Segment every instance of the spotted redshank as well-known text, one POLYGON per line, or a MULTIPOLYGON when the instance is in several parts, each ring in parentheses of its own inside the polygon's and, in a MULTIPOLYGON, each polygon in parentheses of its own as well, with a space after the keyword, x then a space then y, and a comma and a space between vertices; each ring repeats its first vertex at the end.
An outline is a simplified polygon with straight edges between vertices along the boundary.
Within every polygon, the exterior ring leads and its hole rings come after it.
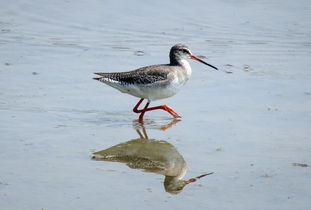
POLYGON ((175 95, 191 76, 192 70, 186 58, 189 58, 198 61, 215 69, 218 70, 215 66, 209 64, 193 55, 187 46, 181 44, 177 44, 172 47, 169 55, 170 59, 170 63, 168 64, 153 65, 140 68, 136 70, 125 72, 101 73, 94 73, 101 77, 93 78, 123 92, 140 98, 139 102, 133 107, 133 112, 140 113, 139 122, 143 122, 143 119, 145 112, 159 109, 165 110, 175 118, 180 118, 180 115, 176 113, 173 109, 166 105, 162 105, 153 107, 149 107, 150 102, 156 100, 167 98, 175 95), (139 109, 139 107, 146 98, 147 102, 143 109, 139 109))

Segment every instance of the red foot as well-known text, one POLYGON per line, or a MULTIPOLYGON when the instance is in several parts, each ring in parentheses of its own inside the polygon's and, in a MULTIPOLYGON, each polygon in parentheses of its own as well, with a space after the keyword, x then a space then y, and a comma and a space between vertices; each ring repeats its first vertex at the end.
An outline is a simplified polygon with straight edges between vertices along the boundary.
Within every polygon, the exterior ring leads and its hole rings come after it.
POLYGON ((159 106, 148 108, 144 111, 150 111, 160 109, 164 110, 171 114, 174 118, 180 118, 181 116, 179 115, 172 109, 168 106, 166 105, 161 105, 159 106))
POLYGON ((173 110, 173 109, 166 105, 159 106, 161 107, 161 108, 168 112, 175 118, 181 118, 181 116, 173 110))

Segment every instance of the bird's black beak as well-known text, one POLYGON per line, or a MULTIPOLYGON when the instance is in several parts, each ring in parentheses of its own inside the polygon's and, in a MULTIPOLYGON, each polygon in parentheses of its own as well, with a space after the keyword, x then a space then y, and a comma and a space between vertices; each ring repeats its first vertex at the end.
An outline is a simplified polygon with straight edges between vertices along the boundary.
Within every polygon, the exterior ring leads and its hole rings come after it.
POLYGON ((189 58, 200 62, 213 68, 217 70, 218 70, 218 68, 212 65, 207 63, 204 61, 192 55, 190 55, 189 58))

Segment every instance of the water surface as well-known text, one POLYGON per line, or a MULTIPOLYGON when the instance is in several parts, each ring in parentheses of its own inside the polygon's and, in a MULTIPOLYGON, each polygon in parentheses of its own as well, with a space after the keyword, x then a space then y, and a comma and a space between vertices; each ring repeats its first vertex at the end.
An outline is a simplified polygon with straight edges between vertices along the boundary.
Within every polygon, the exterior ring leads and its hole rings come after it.
POLYGON ((143 2, 139 1, 109 2, 97 0, 85 1, 5 1, 0 8, 0 189, 0 209, 201 209, 310 209, 310 167, 311 80, 311 4, 307 1, 183 1, 179 3, 163 1, 143 2), (182 180, 186 180, 208 172, 215 172, 188 185, 178 195, 165 191, 163 174, 147 172, 140 169, 132 169, 123 163, 92 160, 92 153, 141 137, 137 134, 137 115, 131 111, 138 99, 121 93, 92 79, 92 72, 107 72, 132 70, 142 66, 168 62, 169 47, 177 43, 183 43, 189 46, 194 54, 208 57, 208 62, 218 67, 221 71, 215 71, 199 63, 191 62, 194 74, 182 91, 172 98, 154 102, 154 105, 168 104, 184 118, 170 127, 172 120, 168 114, 160 110, 146 114, 145 128, 149 139, 165 142, 173 147, 178 157, 182 157, 187 169, 182 180))

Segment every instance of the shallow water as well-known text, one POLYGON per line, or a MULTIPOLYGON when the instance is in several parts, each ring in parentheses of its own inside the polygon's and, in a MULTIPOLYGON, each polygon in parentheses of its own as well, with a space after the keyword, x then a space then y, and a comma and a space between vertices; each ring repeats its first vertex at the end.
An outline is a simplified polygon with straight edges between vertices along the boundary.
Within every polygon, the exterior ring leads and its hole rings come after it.
POLYGON ((150 2, 130 1, 110 3, 98 0, 84 1, 33 1, 5 1, 0 8, 0 195, 0 209, 215 209, 309 209, 311 192, 310 175, 311 76, 311 6, 309 1, 212 1, 150 2), (195 55, 207 56, 209 62, 221 69, 216 71, 199 63, 191 62, 193 76, 183 90, 174 97, 153 103, 154 105, 167 103, 184 117, 176 123, 163 111, 147 112, 144 126, 149 139, 169 143, 184 160, 188 169, 183 179, 187 180, 205 173, 215 172, 188 185, 179 194, 170 194, 164 190, 164 175, 131 168, 124 163, 91 160, 93 153, 140 137, 135 129, 143 129, 136 123, 137 115, 130 111, 138 99, 121 93, 91 79, 93 72, 127 71, 146 65, 168 62, 168 53, 171 46, 177 43, 187 44, 195 55))

